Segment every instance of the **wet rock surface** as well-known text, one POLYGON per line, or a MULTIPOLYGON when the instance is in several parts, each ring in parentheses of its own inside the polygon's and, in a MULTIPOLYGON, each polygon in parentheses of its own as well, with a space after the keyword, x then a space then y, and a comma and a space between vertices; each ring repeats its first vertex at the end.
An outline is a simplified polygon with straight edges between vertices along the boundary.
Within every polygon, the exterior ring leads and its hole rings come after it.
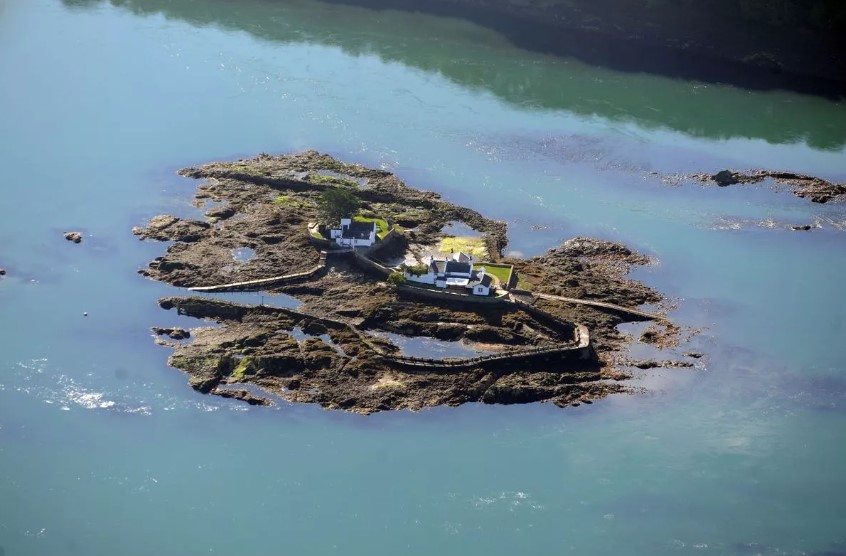
POLYGON ((706 183, 714 183, 721 187, 725 187, 740 184, 755 184, 770 180, 777 185, 789 186, 795 195, 801 198, 805 198, 817 203, 825 203, 846 195, 846 184, 837 184, 817 177, 790 172, 759 169, 743 172, 724 170, 712 175, 706 174, 694 174, 689 177, 695 180, 706 183))
POLYGON ((64 233, 64 238, 68 241, 78 244, 82 241, 83 237, 82 233, 73 231, 64 233))
POLYGON ((153 327, 152 329, 154 333, 161 336, 163 335, 175 340, 181 340, 186 339, 190 337, 190 332, 184 329, 180 328, 169 328, 153 327))
MULTIPOLYGON (((627 373, 612 363, 627 340, 615 329, 619 323, 639 319, 616 312, 523 295, 534 304, 530 311, 506 300, 482 305, 452 300, 423 299, 385 284, 384 277, 368 273, 351 256, 329 255, 325 272, 304 281, 274 288, 302 302, 295 310, 264 306, 245 306, 204 297, 171 297, 160 300, 160 307, 218 324, 192 330, 190 342, 159 340, 174 350, 168 363, 188 373, 190 385, 199 391, 254 402, 231 389, 238 384, 251 384, 293 402, 317 403, 328 408, 367 413, 392 409, 411 409, 476 402, 505 404, 549 401, 564 408, 626 390, 627 373), (577 345, 577 323, 589 327, 592 348, 529 359, 470 363, 458 370, 442 366, 410 368, 402 363, 400 347, 373 333, 390 332, 406 336, 455 341, 496 354, 577 345)), ((506 243, 506 225, 442 200, 437 194, 413 189, 388 172, 343 163, 312 151, 296 155, 269 156, 184 169, 181 175, 208 180, 199 187, 198 198, 220 203, 209 223, 159 217, 135 232, 143 238, 175 241, 141 273, 178 286, 202 286, 278 276, 301 271, 314 265, 327 245, 314 244, 306 225, 317 218, 316 199, 327 187, 344 188, 361 199, 363 213, 415 224, 378 257, 402 255, 408 244, 433 245, 443 237, 442 227, 460 221, 483 236, 491 262, 513 263, 521 285, 541 293, 578 296, 631 306, 662 301, 660 293, 624 277, 630 265, 649 262, 646 258, 617 243, 578 237, 539 257, 526 260, 500 258, 506 243), (257 255, 248 262, 232 261, 231 250, 250 246, 257 255)), ((668 342, 679 330, 662 326, 668 342)), ((174 340, 169 329, 155 329, 174 340)))

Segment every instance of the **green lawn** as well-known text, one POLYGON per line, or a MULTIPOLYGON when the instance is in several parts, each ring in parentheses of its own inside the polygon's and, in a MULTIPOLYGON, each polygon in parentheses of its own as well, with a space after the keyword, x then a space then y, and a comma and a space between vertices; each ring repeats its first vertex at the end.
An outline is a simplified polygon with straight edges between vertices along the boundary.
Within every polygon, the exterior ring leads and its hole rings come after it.
POLYGON ((498 278, 503 286, 507 286, 510 282, 513 271, 513 266, 509 265, 503 265, 492 263, 482 263, 480 264, 475 264, 473 269, 478 269, 484 266, 486 273, 498 278))
POLYGON ((475 258, 483 258, 488 256, 488 250, 483 238, 479 237, 446 237, 441 240, 438 250, 443 253, 458 252, 462 252, 466 254, 471 255, 475 258))

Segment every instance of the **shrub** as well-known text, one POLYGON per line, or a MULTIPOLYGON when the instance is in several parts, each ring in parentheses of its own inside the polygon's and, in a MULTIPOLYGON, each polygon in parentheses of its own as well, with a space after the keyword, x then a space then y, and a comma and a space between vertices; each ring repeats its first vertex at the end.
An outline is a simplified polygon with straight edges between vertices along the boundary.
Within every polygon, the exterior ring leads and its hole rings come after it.
POLYGON ((407 280, 404 275, 400 272, 395 271, 390 274, 387 278, 388 283, 395 286, 407 284, 407 280))

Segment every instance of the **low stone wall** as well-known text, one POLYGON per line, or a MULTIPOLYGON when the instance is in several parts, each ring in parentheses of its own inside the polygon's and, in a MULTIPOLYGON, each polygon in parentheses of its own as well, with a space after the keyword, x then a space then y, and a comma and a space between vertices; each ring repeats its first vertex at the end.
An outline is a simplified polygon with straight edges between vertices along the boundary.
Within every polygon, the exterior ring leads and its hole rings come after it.
POLYGON ((355 262, 360 268, 378 274, 384 278, 390 275, 393 271, 393 270, 377 262, 370 258, 360 250, 354 250, 354 258, 355 262))
POLYGON ((552 323, 558 327, 571 327, 575 326, 574 324, 564 320, 547 311, 520 300, 516 296, 511 296, 511 299, 516 306, 542 321, 547 321, 552 323))
POLYGON ((510 291, 515 294, 522 295, 526 295, 530 296, 534 294, 531 291, 523 289, 515 288, 511 288, 510 291))
POLYGON ((327 252, 321 251, 318 265, 306 271, 273 277, 211 286, 191 287, 187 290, 199 292, 222 292, 245 291, 256 291, 263 288, 281 285, 313 277, 326 271, 326 260, 327 252))
POLYGON ((366 255, 366 256, 372 258, 377 256, 377 254, 394 243, 403 233, 397 231, 395 228, 391 228, 384 238, 362 252, 366 255))
POLYGON ((588 328, 579 324, 574 330, 574 344, 515 349, 503 353, 464 359, 436 359, 383 355, 379 352, 382 358, 400 366, 410 369, 429 372, 444 372, 488 366, 494 364, 524 364, 528 365, 539 361, 562 360, 576 360, 585 361, 591 359, 593 355, 588 328))
POLYGON ((337 243, 324 238, 317 238, 309 232, 308 237, 311 244, 318 248, 323 249, 329 250, 336 249, 340 247, 337 243))
POLYGON ((454 293, 444 290, 438 290, 408 285, 400 285, 396 287, 400 292, 417 297, 429 299, 433 299, 455 303, 464 303, 486 305, 498 305, 509 304, 508 297, 486 296, 480 296, 454 293))

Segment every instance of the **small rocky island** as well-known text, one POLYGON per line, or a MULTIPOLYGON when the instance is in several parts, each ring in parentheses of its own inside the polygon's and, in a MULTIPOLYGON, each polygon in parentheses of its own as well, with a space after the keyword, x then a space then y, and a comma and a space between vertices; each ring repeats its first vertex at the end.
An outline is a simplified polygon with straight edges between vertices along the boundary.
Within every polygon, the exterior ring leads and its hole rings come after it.
MULTIPOLYGON (((649 260, 616 243, 585 238, 574 238, 543 255, 524 260, 501 257, 507 241, 505 224, 448 202, 435 193, 410 188, 390 172, 339 162, 331 157, 313 152, 216 163, 180 170, 181 175, 202 180, 194 204, 205 209, 205 220, 158 216, 132 231, 141 238, 174 242, 141 273, 148 277, 192 290, 190 295, 161 299, 161 307, 215 323, 190 330, 154 328, 159 343, 174 349, 168 363, 190 375, 190 384, 199 391, 259 404, 271 403, 261 391, 292 401, 363 413, 478 402, 507 404, 550 401, 563 408, 589 402, 625 390, 631 367, 649 368, 663 363, 626 361, 621 350, 629 340, 615 328, 623 322, 653 321, 640 340, 661 346, 676 343, 680 331, 662 316, 638 309, 639 305, 661 303, 661 294, 625 277, 630 265, 646 264, 649 260), (217 292, 256 291, 283 294, 288 304, 244 305, 221 299, 217 292), (422 342, 424 347, 411 354, 402 349, 407 342, 422 342)), ((666 366, 692 366, 675 360, 666 366)))

